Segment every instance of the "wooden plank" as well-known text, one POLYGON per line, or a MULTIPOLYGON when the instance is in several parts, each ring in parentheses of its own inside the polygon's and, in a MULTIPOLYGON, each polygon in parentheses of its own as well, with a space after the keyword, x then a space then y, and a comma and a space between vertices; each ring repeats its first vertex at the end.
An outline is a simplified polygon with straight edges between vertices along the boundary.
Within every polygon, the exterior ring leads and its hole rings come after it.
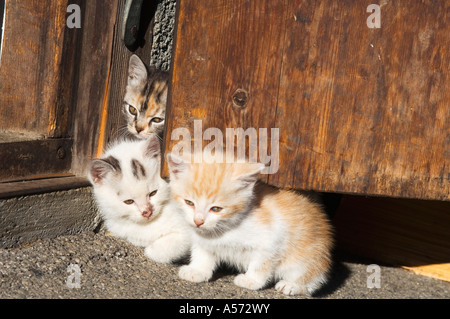
POLYGON ((0 183, 0 199, 37 194, 73 189, 90 186, 90 182, 85 177, 65 176, 58 176, 55 174, 42 179, 21 181, 22 182, 12 182, 0 183))
POLYGON ((450 281, 450 220, 450 202, 369 197, 351 196, 344 196, 333 221, 336 230, 337 244, 339 248, 364 257, 370 258, 376 261, 407 268, 421 274, 444 280, 450 281))
MULTIPOLYGON (((268 0, 262 1, 224 1, 180 1, 178 9, 178 19, 174 49, 172 88, 169 100, 167 130, 165 141, 166 152, 180 141, 171 139, 171 132, 178 127, 187 128, 194 139, 194 120, 202 120, 202 133, 207 129, 213 127, 220 129, 224 137, 216 141, 221 145, 225 144, 226 128, 269 128, 274 127, 283 44, 284 16, 286 2, 268 0)), ((212 141, 202 140, 203 145, 212 141)))
POLYGON ((82 32, 83 32, 80 46, 77 85, 77 89, 75 93, 75 106, 73 132, 74 140, 72 170, 72 174, 84 176, 90 159, 96 156, 98 147, 102 115, 108 112, 108 82, 111 69, 111 60, 114 25, 119 23, 117 17, 118 0, 102 2, 92 1, 82 2, 83 13, 82 32))
POLYGON ((450 69, 449 2, 394 1, 381 4, 381 29, 369 29, 366 24, 366 3, 359 1, 291 1, 286 28, 287 32, 277 112, 277 125, 280 129, 280 167, 286 168, 270 178, 272 184, 297 188, 429 199, 450 200, 450 150, 449 146, 450 126, 450 87, 448 75, 450 69))
POLYGON ((217 127, 223 132, 228 127, 278 128, 280 169, 267 177, 270 183, 279 186, 333 192, 353 193, 429 199, 450 200, 450 150, 449 146, 450 90, 448 76, 450 68, 448 25, 449 3, 407 1, 382 3, 382 24, 380 29, 367 28, 367 4, 359 1, 250 1, 231 2, 216 0, 200 4, 194 1, 181 1, 179 7, 171 92, 169 103, 165 152, 170 151, 177 141, 171 139, 171 133, 178 127, 188 128, 193 138, 193 120, 202 120, 202 129, 217 127), (233 95, 241 91, 247 101, 243 107, 233 107, 233 95))
MULTIPOLYGON (((56 138, 71 137, 73 128, 74 115, 76 104, 76 97, 78 85, 77 81, 79 77, 79 70, 78 68, 80 60, 79 50, 81 47, 83 28, 72 28, 64 27, 64 37, 62 45, 60 72, 60 77, 57 89, 57 98, 55 108, 55 114, 54 118, 51 122, 51 130, 49 136, 56 138)), ((71 0, 69 4, 76 4, 80 6, 80 12, 82 18, 85 14, 84 9, 83 0, 71 0)), ((66 16, 70 15, 66 12, 66 16)))
POLYGON ((68 0, 25 1, 10 0, 6 2, 5 24, 0 72, 0 121, 0 131, 28 131, 55 137, 56 123, 61 120, 67 125, 68 120, 61 118, 65 115, 58 111, 58 88, 62 75, 61 68, 63 56, 63 45, 66 26, 65 19, 68 0))
POLYGON ((33 176, 45 174, 67 173, 70 171, 72 158, 72 151, 71 151, 73 139, 42 139, 44 140, 25 141, 5 143, 0 143, 0 181, 6 181, 17 180, 33 176))

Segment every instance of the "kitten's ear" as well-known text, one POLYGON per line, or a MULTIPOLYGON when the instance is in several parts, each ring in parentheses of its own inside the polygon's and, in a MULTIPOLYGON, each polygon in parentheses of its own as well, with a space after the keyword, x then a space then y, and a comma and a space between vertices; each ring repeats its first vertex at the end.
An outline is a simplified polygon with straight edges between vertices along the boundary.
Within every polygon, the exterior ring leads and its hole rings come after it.
POLYGON ((157 136, 156 135, 152 135, 147 141, 145 146, 144 157, 153 158, 157 157, 161 155, 161 148, 159 140, 157 136))
POLYGON ((164 85, 164 89, 161 91, 160 96, 160 103, 162 103, 164 105, 168 104, 167 103, 168 89, 168 85, 166 85, 162 84, 164 85))
POLYGON ((188 167, 188 163, 184 162, 181 158, 170 153, 167 156, 167 160, 170 176, 173 181, 173 179, 177 179, 181 176, 180 175, 187 171, 188 167))
POLYGON ((104 159, 95 159, 90 162, 89 169, 88 178, 93 185, 101 185, 103 180, 108 176, 108 174, 120 171, 120 165, 118 161, 112 157, 104 159))
POLYGON ((130 84, 135 83, 139 83, 147 80, 148 72, 147 74, 147 69, 145 65, 142 61, 137 55, 133 54, 130 58, 129 60, 128 77, 128 83, 130 84))
POLYGON ((249 186, 253 186, 258 179, 261 172, 265 167, 265 165, 261 163, 240 163, 234 165, 237 165, 235 170, 233 174, 235 176, 235 180, 239 183, 239 188, 245 188, 249 186))

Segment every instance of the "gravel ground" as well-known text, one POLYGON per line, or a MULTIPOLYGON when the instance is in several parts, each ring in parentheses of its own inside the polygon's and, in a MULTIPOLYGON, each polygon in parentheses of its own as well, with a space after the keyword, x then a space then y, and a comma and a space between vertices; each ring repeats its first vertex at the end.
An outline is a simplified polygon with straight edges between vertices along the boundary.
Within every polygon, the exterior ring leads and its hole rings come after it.
MULTIPOLYGON (((168 298, 199 299, 214 298, 271 299, 286 298, 290 299, 305 298, 301 296, 288 297, 276 292, 273 286, 260 291, 251 291, 236 287, 233 283, 234 271, 223 269, 218 272, 210 283, 194 284, 180 280, 177 276, 178 265, 165 265, 152 262, 143 255, 143 249, 135 247, 100 230, 100 233, 84 233, 77 235, 63 236, 53 239, 43 239, 14 249, 0 249, 0 298, 149 298, 153 299, 168 298)), ((367 278, 371 273, 367 272, 368 262, 363 262, 338 253, 329 285, 320 291, 314 298, 442 298, 448 298, 450 294, 450 283, 416 275, 409 271, 399 268, 380 266, 380 288, 367 288, 367 278)))

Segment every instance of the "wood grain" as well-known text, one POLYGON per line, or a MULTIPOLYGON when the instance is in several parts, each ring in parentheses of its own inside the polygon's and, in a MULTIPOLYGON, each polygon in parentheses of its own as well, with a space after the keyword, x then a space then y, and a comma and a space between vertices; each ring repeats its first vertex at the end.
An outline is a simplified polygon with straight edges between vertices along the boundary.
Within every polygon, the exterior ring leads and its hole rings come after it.
POLYGON ((38 194, 50 192, 54 192, 73 189, 85 187, 89 187, 91 185, 88 179, 84 177, 77 177, 67 174, 52 174, 50 175, 43 176, 39 179, 29 180, 17 182, 8 182, 0 183, 0 199, 10 198, 14 197, 38 194))
MULTIPOLYGON (((274 127, 277 102, 278 80, 280 76, 283 38, 278 35, 283 34, 284 22, 285 2, 267 0, 263 1, 225 1, 206 2, 184 1, 180 2, 174 58, 171 97, 167 127, 166 141, 166 150, 170 150, 178 141, 170 139, 172 130, 179 127, 184 127, 190 130, 192 138, 194 138, 193 120, 202 120, 203 131, 211 127, 219 128, 223 134, 223 139, 218 141, 220 145, 225 145, 226 128, 269 128, 274 127), (246 95, 245 105, 239 107, 234 99, 238 91, 246 95)), ((202 141, 204 145, 212 141, 202 141)))
POLYGON ((64 75, 62 71, 65 57, 63 46, 67 33, 65 20, 68 0, 24 1, 11 0, 6 2, 5 23, 0 73, 0 131, 25 131, 42 134, 51 137, 60 136, 67 133, 69 121, 58 101, 61 96, 60 84, 64 75))
POLYGON ((72 170, 72 174, 84 176, 89 161, 97 155, 102 117, 100 115, 108 111, 108 82, 111 69, 113 38, 117 16, 118 0, 105 2, 99 2, 95 1, 83 2, 83 31, 79 53, 77 88, 75 95, 75 105, 73 131, 74 140, 72 170))
POLYGON ((382 20, 380 29, 367 28, 367 5, 359 1, 240 1, 232 2, 217 0, 202 3, 186 0, 179 5, 171 92, 164 151, 169 152, 177 142, 171 139, 171 132, 180 126, 189 129, 193 138, 193 120, 202 120, 202 128, 218 127, 223 133, 227 127, 280 128, 279 150, 280 170, 267 178, 270 183, 278 186, 334 192, 381 195, 397 197, 450 200, 450 126, 448 122, 450 116, 449 57, 449 3, 406 1, 381 3, 382 20), (233 107, 233 94, 240 90, 246 93, 248 99, 244 107, 233 107))
POLYGON ((450 150, 449 146, 450 90, 448 78, 449 64, 449 52, 448 3, 425 3, 410 1, 385 3, 382 7, 382 24, 380 29, 370 29, 366 27, 365 3, 355 1, 342 2, 330 1, 306 2, 292 1, 286 31, 288 35, 283 61, 277 120, 283 138, 280 147, 280 163, 286 168, 269 180, 278 185, 319 190, 449 200, 450 196, 449 170, 450 150))
MULTIPOLYGON (((84 176, 90 159, 100 156, 104 147, 112 140, 117 138, 124 126, 121 110, 127 78, 128 59, 131 54, 124 46, 121 39, 121 30, 124 0, 117 0, 105 2, 73 0, 69 3, 79 5, 81 9, 81 29, 71 29, 66 26, 68 0, 50 1, 30 1, 24 2, 12 0, 7 2, 5 34, 0 73, 0 135, 37 136, 36 140, 48 138, 71 138, 73 142, 73 158, 70 169, 71 174, 84 176)), ((150 61, 150 56, 152 40, 151 23, 155 9, 155 3, 146 3, 143 7, 142 31, 147 31, 136 52, 146 61, 150 61)), ((41 174, 40 169, 34 172, 26 165, 26 169, 22 172, 11 170, 19 177, 41 174)), ((31 147, 39 147, 43 142, 30 141, 27 151, 31 147)), ((51 161, 44 166, 50 174, 51 161)), ((61 171, 55 163, 55 173, 61 171)), ((40 149, 35 149, 33 154, 39 153, 40 149)), ((3 164, 7 158, 2 156, 3 164)), ((9 169, 5 166, 5 173, 9 169)), ((22 141, 21 148, 25 147, 22 141)))
POLYGON ((32 176, 47 174, 68 173, 70 171, 72 155, 72 148, 73 140, 69 139, 41 139, 43 140, 25 141, 19 141, 7 143, 0 143, 0 181, 6 181, 19 180, 25 178, 29 178, 32 176))

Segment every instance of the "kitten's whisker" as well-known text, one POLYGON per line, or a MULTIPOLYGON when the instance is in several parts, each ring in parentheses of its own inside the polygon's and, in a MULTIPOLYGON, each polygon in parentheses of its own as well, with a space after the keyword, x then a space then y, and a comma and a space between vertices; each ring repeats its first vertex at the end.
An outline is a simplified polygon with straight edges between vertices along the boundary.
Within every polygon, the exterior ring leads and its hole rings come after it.
POLYGON ((120 138, 127 138, 133 135, 129 132, 128 127, 125 123, 124 125, 119 126, 117 129, 117 137, 120 138))

